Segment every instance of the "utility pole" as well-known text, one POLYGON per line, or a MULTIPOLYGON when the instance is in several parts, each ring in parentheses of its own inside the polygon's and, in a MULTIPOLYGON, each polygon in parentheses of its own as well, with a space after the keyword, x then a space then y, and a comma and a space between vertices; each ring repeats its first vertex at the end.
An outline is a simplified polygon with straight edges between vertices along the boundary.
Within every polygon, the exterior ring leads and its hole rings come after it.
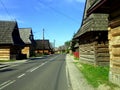
POLYGON ((43 55, 44 53, 44 46, 45 45, 44 38, 44 27, 43 30, 43 55))

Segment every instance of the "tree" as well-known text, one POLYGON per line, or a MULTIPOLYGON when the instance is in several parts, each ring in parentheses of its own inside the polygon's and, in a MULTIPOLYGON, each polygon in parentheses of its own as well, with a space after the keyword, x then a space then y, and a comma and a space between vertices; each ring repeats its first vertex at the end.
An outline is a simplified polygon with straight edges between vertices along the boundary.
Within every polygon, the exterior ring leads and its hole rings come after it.
POLYGON ((64 43, 67 54, 69 52, 70 44, 71 41, 67 41, 64 43))

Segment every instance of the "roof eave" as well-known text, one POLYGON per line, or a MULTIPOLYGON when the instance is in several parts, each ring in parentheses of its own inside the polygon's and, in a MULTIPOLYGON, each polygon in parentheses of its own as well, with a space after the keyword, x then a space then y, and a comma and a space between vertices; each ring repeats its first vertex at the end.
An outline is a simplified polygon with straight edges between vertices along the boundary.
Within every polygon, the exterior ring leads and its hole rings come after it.
POLYGON ((91 6, 87 11, 87 16, 91 15, 93 13, 109 13, 109 6, 108 6, 105 4, 109 2, 109 0, 100 0, 95 6, 91 6))

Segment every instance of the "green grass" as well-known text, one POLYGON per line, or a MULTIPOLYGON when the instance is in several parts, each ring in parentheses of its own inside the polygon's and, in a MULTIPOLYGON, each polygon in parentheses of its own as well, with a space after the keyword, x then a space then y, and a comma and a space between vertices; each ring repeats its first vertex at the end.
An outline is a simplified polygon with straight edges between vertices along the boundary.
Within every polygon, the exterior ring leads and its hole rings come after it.
POLYGON ((0 60, 0 62, 13 62, 18 60, 0 60))
POLYGON ((79 60, 79 58, 75 57, 74 56, 74 60, 79 60))
POLYGON ((97 66, 86 64, 81 63, 77 62, 75 63, 76 65, 83 74, 86 79, 88 82, 89 85, 90 83, 93 87, 97 87, 101 84, 104 84, 110 86, 110 87, 114 87, 115 85, 110 82, 109 81, 109 66, 97 66))

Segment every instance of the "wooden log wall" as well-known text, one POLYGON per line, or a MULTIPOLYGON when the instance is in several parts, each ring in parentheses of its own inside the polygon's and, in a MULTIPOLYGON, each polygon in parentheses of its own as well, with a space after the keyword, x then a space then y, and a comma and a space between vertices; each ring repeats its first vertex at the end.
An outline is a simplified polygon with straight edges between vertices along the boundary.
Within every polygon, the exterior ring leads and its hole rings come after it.
POLYGON ((103 65, 101 66, 108 65, 109 63, 109 59, 110 61, 109 55, 108 42, 108 38, 107 40, 108 33, 107 31, 99 32, 95 31, 97 32, 91 32, 83 36, 89 36, 87 37, 80 37, 85 39, 80 39, 79 46, 80 61, 84 62, 88 62, 95 65, 103 65))
POLYGON ((21 47, 17 46, 11 46, 10 49, 10 59, 13 60, 22 59, 21 52, 21 50, 22 52, 21 47))
MULTIPOLYGON (((43 54, 43 50, 35 50, 35 53, 38 54, 43 54)), ((50 54, 49 50, 44 50, 44 53, 49 54, 50 54)))
POLYGON ((89 63, 94 64, 95 62, 95 58, 96 60, 95 55, 95 46, 94 48, 95 44, 96 43, 91 43, 87 44, 83 44, 79 46, 79 53, 80 61, 87 63, 89 63))
POLYGON ((106 65, 110 65, 109 64, 110 57, 109 59, 110 54, 109 56, 108 42, 104 43, 96 43, 95 46, 95 50, 96 64, 98 65, 102 65, 102 66, 106 65))
POLYGON ((10 60, 10 48, 8 47, 4 47, 0 46, 0 60, 10 60))
POLYGON ((117 84, 120 84, 120 26, 118 27, 110 29, 112 28, 109 28, 109 44, 110 58, 110 71, 109 75, 110 77, 110 81, 117 84))
POLYGON ((96 42, 92 42, 94 43, 84 44, 79 46, 79 50, 80 60, 81 61, 88 63, 90 63, 96 65, 101 65, 102 66, 110 64, 109 63, 109 54, 108 43, 104 44, 103 43, 101 44, 97 44, 96 42))

